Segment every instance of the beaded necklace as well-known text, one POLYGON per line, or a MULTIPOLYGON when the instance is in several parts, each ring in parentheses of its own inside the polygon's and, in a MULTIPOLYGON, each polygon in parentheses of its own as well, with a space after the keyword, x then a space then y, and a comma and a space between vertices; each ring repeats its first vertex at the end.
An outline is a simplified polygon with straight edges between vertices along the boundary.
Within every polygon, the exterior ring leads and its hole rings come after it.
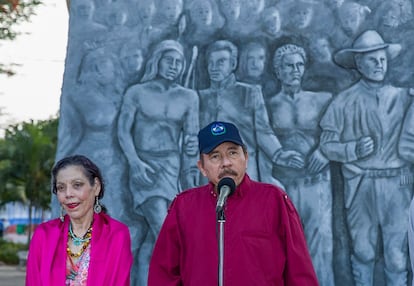
POLYGON ((71 223, 69 229, 69 235, 71 239, 72 237, 73 245, 78 246, 82 245, 81 249, 76 253, 72 252, 69 246, 69 242, 68 240, 67 252, 71 257, 76 258, 80 257, 88 246, 89 246, 91 238, 92 232, 92 222, 91 224, 84 236, 81 238, 77 237, 73 232, 71 223))
POLYGON ((76 236, 73 231, 72 228, 72 224, 69 225, 69 234, 72 239, 73 242, 75 246, 79 246, 84 243, 90 240, 92 228, 92 222, 84 236, 81 238, 76 236))

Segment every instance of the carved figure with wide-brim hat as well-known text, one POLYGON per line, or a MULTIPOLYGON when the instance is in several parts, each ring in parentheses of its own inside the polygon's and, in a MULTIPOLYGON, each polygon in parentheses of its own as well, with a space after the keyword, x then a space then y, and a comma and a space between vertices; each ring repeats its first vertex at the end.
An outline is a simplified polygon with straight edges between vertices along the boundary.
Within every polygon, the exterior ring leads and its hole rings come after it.
POLYGON ((346 48, 338 51, 334 56, 334 61, 339 65, 345 68, 355 69, 357 68, 355 63, 354 56, 357 53, 365 53, 385 49, 390 60, 391 60, 398 56, 402 48, 400 44, 394 43, 386 43, 378 32, 374 30, 367 30, 360 34, 354 41, 351 48, 346 48))

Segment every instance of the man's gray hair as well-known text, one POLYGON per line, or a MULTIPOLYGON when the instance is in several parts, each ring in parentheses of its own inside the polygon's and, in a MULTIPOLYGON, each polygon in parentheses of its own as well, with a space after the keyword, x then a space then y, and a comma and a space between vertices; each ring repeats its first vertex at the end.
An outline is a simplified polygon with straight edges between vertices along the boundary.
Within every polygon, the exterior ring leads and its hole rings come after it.
POLYGON ((282 60, 285 55, 292 54, 300 54, 306 64, 307 58, 305 50, 301 47, 293 44, 287 44, 278 48, 275 52, 273 60, 273 66, 276 71, 281 65, 282 61, 282 60))

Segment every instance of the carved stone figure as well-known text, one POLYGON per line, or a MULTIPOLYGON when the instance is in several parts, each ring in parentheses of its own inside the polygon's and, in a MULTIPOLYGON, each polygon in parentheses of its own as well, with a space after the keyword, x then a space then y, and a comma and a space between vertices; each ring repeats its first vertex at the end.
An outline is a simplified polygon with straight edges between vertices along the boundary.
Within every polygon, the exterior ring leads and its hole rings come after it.
MULTIPOLYGON (((293 145, 271 129, 277 125, 301 128, 306 122, 315 130, 325 102, 321 94, 331 93, 334 100, 324 118, 321 151, 330 161, 333 208, 333 244, 335 286, 355 286, 353 273, 370 273, 376 286, 386 286, 395 269, 408 272, 402 265, 408 254, 401 242, 390 243, 388 226, 403 228, 405 207, 399 200, 411 198, 410 172, 397 178, 393 169, 413 168, 409 138, 412 96, 406 96, 406 90, 413 87, 414 77, 414 17, 413 0, 204 0, 66 0, 69 8, 69 31, 61 98, 57 158, 79 152, 95 159, 110 181, 111 195, 104 200, 110 214, 128 225, 131 233, 135 263, 133 267, 131 286, 146 285, 147 266, 154 241, 170 200, 182 188, 196 183, 200 176, 194 170, 197 145, 194 141, 199 119, 206 124, 215 119, 231 121, 238 126, 250 151, 248 172, 256 179, 284 185, 271 174, 287 169, 296 174, 308 174, 308 156, 312 152, 308 142, 313 137, 314 147, 318 146, 317 130, 301 141, 296 133, 289 138, 296 138, 300 143, 293 145), (307 56, 300 94, 311 94, 315 97, 308 105, 292 102, 298 115, 290 116, 291 122, 280 116, 289 112, 277 100, 272 107, 280 113, 270 112, 269 98, 279 98, 280 87, 269 56, 288 43, 304 48, 307 56), (362 79, 356 83, 363 73, 355 66, 343 68, 332 60, 338 51, 351 46, 358 35, 367 29, 378 31, 385 43, 376 51, 390 57, 395 43, 402 44, 399 56, 387 62, 386 73, 381 81, 362 79), (371 208, 380 194, 388 198, 380 199, 382 216, 367 216, 356 221, 353 216, 363 200, 371 208), (369 226, 381 239, 363 240, 368 235, 358 233, 369 226), (384 181, 384 189, 396 190, 399 178, 401 191, 381 193, 382 189, 368 186, 384 181), (234 44, 217 50, 211 49, 216 41, 234 44), (374 90, 380 94, 378 102, 367 103, 374 90), (356 95, 355 106, 340 106, 352 98, 351 93, 356 95), (161 44, 174 43, 168 51, 158 52, 161 44), (348 170, 350 166, 362 169, 362 174, 356 175, 348 170), (156 183, 158 166, 167 169, 156 183), (394 139, 404 117, 406 122, 398 138, 394 139), (365 82, 382 86, 364 90, 365 82), (372 257, 375 257, 375 272, 363 270, 372 266, 372 257), (341 135, 330 142, 331 130, 341 135), (263 166, 260 156, 264 154, 268 164, 263 166), (374 150, 363 158, 365 148, 374 150), (360 178, 363 185, 352 186, 360 178), (125 105, 120 119, 120 111, 123 100, 125 105), (378 169, 385 172, 380 174, 370 171, 378 169), (398 203, 398 207, 391 207, 392 200, 398 203), (361 256, 369 259, 358 264, 361 256), (354 155, 356 145, 359 156, 354 155), (374 227, 380 223, 380 231, 374 227), (406 165, 399 165, 401 159, 406 165)), ((59 216, 59 206, 55 199, 52 203, 53 216, 59 216)), ((352 52, 359 58, 364 57, 358 52, 352 52)), ((301 201, 297 209, 303 209, 301 201)))
POLYGON ((320 152, 319 139, 320 134, 319 121, 331 99, 332 95, 326 92, 314 92, 303 90, 301 86, 302 78, 304 74, 307 57, 303 48, 292 44, 280 46, 275 52, 273 62, 276 75, 281 83, 281 91, 273 96, 268 103, 268 107, 271 125, 284 148, 295 150, 303 156, 305 163, 303 168, 297 169, 275 165, 273 169, 273 175, 280 180, 296 207, 301 217, 308 246, 320 285, 325 286, 334 285, 333 268, 332 199, 332 192, 329 160, 320 152))
POLYGON ((303 159, 298 152, 289 150, 284 150, 276 137, 270 127, 267 113, 263 96, 259 87, 237 81, 234 73, 236 69, 238 51, 236 46, 229 41, 223 40, 212 43, 208 48, 206 52, 206 57, 208 61, 207 67, 210 78, 210 88, 199 91, 200 101, 200 125, 206 125, 210 122, 218 120, 232 122, 240 129, 241 135, 245 141, 249 153, 248 172, 252 178, 260 178, 257 153, 259 148, 276 164, 299 168, 303 167, 303 159))
MULTIPOLYGON (((244 83, 255 85, 261 89, 265 103, 267 102, 269 98, 277 92, 279 87, 276 80, 272 78, 269 71, 267 70, 268 58, 268 53, 265 44, 258 41, 251 41, 242 47, 237 73, 237 79, 244 83)), ((271 182, 276 184, 280 184, 272 175, 272 160, 259 148, 257 151, 259 171, 261 181, 266 182, 271 182)))
POLYGON ((388 62, 399 54, 401 48, 399 44, 385 43, 380 35, 375 30, 367 30, 357 37, 350 48, 346 48, 337 52, 334 58, 337 64, 350 69, 357 69, 361 76, 360 80, 352 86, 338 94, 328 107, 320 123, 322 129, 321 142, 321 151, 331 160, 341 162, 344 185, 345 215, 351 241, 351 265, 355 285, 361 286, 374 285, 374 269, 377 258, 376 253, 377 246, 383 250, 386 285, 407 285, 408 273, 408 247, 407 242, 408 212, 413 190, 413 174, 410 164, 398 153, 398 142, 405 112, 411 100, 407 89, 395 87, 384 83, 388 62), (383 238, 380 246, 378 236, 383 238))
MULTIPOLYGON (((86 53, 82 58, 78 72, 77 85, 72 88, 70 93, 61 100, 65 107, 61 112, 61 119, 59 123, 59 145, 57 157, 62 158, 69 155, 77 154, 86 155, 93 160, 102 170, 103 174, 111 179, 107 185, 112 191, 110 196, 106 197, 104 201, 123 206, 125 192, 122 186, 122 180, 125 169, 125 161, 116 138, 116 122, 122 98, 120 64, 116 56, 105 48, 99 48, 86 53)), ((123 208, 112 216, 123 218, 123 208)))
POLYGON ((171 40, 164 40, 157 45, 147 62, 145 72, 140 83, 129 88, 125 94, 118 122, 118 138, 123 151, 128 161, 129 171, 129 189, 132 199, 131 207, 135 213, 144 216, 146 225, 132 225, 138 232, 148 229, 148 233, 140 234, 141 241, 135 241, 137 249, 142 243, 147 242, 146 248, 136 254, 139 258, 136 266, 139 270, 139 285, 146 285, 146 275, 150 256, 152 248, 167 212, 169 204, 178 192, 182 190, 196 185, 198 181, 198 173, 196 165, 197 155, 198 109, 199 105, 197 94, 191 90, 183 87, 178 83, 185 68, 184 52, 182 47, 178 42, 171 40))

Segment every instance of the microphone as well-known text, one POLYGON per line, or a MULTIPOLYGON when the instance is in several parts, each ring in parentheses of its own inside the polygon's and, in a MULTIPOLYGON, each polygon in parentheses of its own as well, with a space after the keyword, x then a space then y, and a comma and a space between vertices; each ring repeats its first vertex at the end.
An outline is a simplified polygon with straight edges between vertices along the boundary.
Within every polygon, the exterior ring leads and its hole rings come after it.
POLYGON ((235 183, 233 179, 229 177, 223 177, 219 182, 217 187, 218 193, 219 191, 219 196, 216 207, 216 212, 218 212, 222 210, 226 201, 228 196, 229 196, 234 192, 236 187, 235 183))

